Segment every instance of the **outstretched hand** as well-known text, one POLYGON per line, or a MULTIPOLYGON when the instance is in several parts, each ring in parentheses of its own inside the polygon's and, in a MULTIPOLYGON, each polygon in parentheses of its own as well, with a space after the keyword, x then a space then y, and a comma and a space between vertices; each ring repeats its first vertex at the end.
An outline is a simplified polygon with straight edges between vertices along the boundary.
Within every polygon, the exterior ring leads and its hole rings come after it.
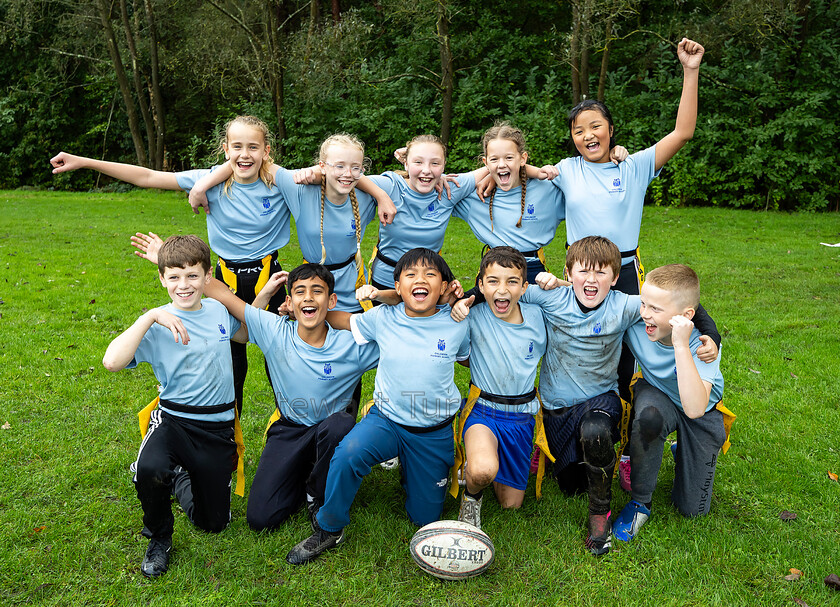
POLYGON ((75 170, 80 168, 84 168, 80 157, 63 152, 63 151, 49 160, 53 168, 52 174, 57 174, 63 172, 75 170))
POLYGON ((149 261, 154 264, 158 264, 158 253, 163 241, 157 234, 149 231, 148 235, 139 232, 131 237, 131 244, 138 249, 134 254, 149 261))
POLYGON ((680 62, 685 69, 699 69, 705 50, 703 46, 696 42, 683 37, 678 45, 677 50, 677 54, 680 62))

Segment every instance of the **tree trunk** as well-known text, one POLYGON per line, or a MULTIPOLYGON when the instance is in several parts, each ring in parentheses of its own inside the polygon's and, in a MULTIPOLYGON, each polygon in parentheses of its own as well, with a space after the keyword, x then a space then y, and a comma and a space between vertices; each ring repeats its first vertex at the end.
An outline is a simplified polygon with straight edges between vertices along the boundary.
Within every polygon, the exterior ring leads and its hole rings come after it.
POLYGON ((277 119, 277 134, 275 140, 275 159, 279 160, 284 153, 286 132, 284 113, 284 68, 281 61, 278 34, 282 17, 282 5, 277 7, 276 12, 271 2, 267 2, 265 6, 266 28, 266 38, 268 55, 266 69, 268 73, 268 80, 277 119))
POLYGON ((152 117, 155 127, 155 156, 156 160, 154 168, 158 170, 163 170, 165 160, 164 156, 165 144, 165 108, 159 80, 159 61, 157 48, 158 44, 158 35, 151 0, 144 0, 147 23, 149 30, 151 83, 150 92, 152 111, 152 117))
POLYGON ((143 84, 139 58, 136 47, 135 37, 131 25, 125 0, 120 0, 120 13, 131 63, 132 78, 136 100, 145 126, 149 166, 155 168, 157 164, 155 140, 155 129, 149 109, 143 84))
POLYGON ((606 39, 604 50, 602 56, 599 79, 597 99, 603 102, 605 95, 605 89, 611 43, 612 39, 612 29, 613 17, 611 14, 607 20, 605 28, 605 41, 606 39))
POLYGON ((332 8, 332 13, 333 23, 337 25, 340 20, 340 11, 341 13, 340 4, 340 0, 332 0, 331 6, 332 8))
POLYGON ((123 100, 129 124, 130 131, 138 162, 141 166, 149 166, 136 110, 131 95, 129 83, 119 51, 114 31, 111 25, 109 8, 105 0, 97 0, 97 5, 103 32, 114 69, 118 84, 123 100))
POLYGON ((437 35, 440 53, 442 83, 441 81, 442 103, 441 126, 441 140, 447 146, 450 138, 453 113, 454 81, 454 62, 451 50, 449 31, 449 23, 446 0, 438 0, 437 35))
POLYGON ((591 28, 592 8, 591 4, 592 0, 583 0, 583 8, 581 20, 580 59, 580 67, 579 71, 580 77, 580 94, 582 99, 589 98, 589 60, 591 40, 591 28))
POLYGON ((572 10, 573 26, 572 36, 570 44, 570 57, 571 69, 572 91, 572 106, 577 105, 581 100, 580 73, 579 67, 580 63, 580 39, 581 21, 579 0, 573 0, 571 3, 572 10))

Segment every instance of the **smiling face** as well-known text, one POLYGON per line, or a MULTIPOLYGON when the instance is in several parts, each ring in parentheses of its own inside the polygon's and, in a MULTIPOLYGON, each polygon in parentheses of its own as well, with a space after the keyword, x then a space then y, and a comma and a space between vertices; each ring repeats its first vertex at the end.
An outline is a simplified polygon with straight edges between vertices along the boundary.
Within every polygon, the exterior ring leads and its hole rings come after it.
POLYGON ((226 135, 226 140, 223 146, 226 159, 230 160, 233 167, 233 177, 235 181, 246 184, 255 182, 259 178, 261 165, 269 159, 270 147, 266 141, 263 132, 252 126, 234 121, 228 128, 226 135))
POLYGON ((290 293, 287 297, 287 304, 292 306, 299 329, 310 331, 323 327, 328 311, 334 308, 337 302, 337 297, 335 293, 330 294, 328 285, 325 281, 317 276, 310 277, 297 280, 290 286, 290 293))
POLYGON ((642 286, 640 297, 641 301, 640 312, 641 318, 645 322, 647 335, 651 341, 658 341, 665 345, 672 345, 671 338, 672 328, 669 321, 674 316, 683 315, 690 319, 693 317, 694 312, 693 308, 682 306, 673 292, 645 282, 642 286))
POLYGON ((516 143, 508 139, 492 139, 486 143, 486 151, 483 161, 499 189, 506 191, 521 185, 520 176, 520 168, 526 164, 528 153, 520 151, 516 143))
POLYGON ((605 163, 610 161, 609 155, 610 151, 610 139, 614 130, 606 118, 600 111, 591 109, 581 111, 574 120, 571 127, 571 135, 576 149, 585 160, 596 163, 605 163))
POLYGON ((409 148, 406 159, 405 168, 408 173, 408 182, 411 189, 421 194, 427 194, 434 189, 443 173, 445 165, 445 155, 443 147, 439 143, 423 142, 412 144, 409 148))
POLYGON ((212 276, 212 270, 205 271, 200 263, 182 268, 174 267, 165 267, 163 274, 159 274, 161 284, 166 288, 174 306, 185 311, 195 311, 201 309, 201 300, 205 287, 209 282, 212 276))
POLYGON ((356 146, 340 143, 334 143, 327 147, 320 162, 319 162, 326 181, 326 194, 330 201, 336 204, 342 204, 363 174, 364 170, 364 151, 356 146))
POLYGON ((413 317, 425 317, 434 315, 436 311, 436 306, 440 297, 445 291, 448 285, 437 268, 424 264, 419 264, 403 268, 395 285, 396 290, 404 302, 407 315, 413 317))
POLYGON ((588 308, 594 308, 601 304, 609 293, 611 287, 615 285, 618 278, 610 266, 595 266, 589 265, 585 266, 580 262, 575 262, 569 274, 569 279, 572 284, 575 295, 579 302, 588 308))
POLYGON ((496 317, 510 323, 519 324, 523 321, 518 301, 528 286, 521 269, 513 267, 505 267, 496 263, 492 263, 485 269, 484 274, 478 281, 478 286, 491 310, 496 317))

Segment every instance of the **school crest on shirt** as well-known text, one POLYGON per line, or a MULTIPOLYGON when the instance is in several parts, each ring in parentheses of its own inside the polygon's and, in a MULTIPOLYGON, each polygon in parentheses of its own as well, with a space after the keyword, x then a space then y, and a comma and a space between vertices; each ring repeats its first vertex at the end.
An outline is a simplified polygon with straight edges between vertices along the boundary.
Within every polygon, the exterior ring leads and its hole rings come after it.
POLYGON ((534 356, 533 354, 534 346, 534 342, 530 341, 528 345, 528 352, 523 359, 528 360, 532 360, 534 356))
POLYGON ((269 197, 262 197, 261 201, 261 205, 263 209, 259 216, 266 216, 272 213, 273 209, 271 207, 271 201, 269 197))
POLYGON ((332 371, 331 364, 332 363, 325 363, 324 368, 324 374, 326 375, 330 375, 332 371))
POLYGON ((534 203, 528 203, 525 208, 522 219, 524 221, 535 221, 539 219, 536 212, 536 207, 534 203))
POLYGON ((618 193, 624 191, 622 184, 621 177, 613 177, 607 185, 610 193, 618 193))
POLYGON ((442 352, 445 351, 445 340, 443 339, 439 339, 438 342, 437 346, 438 350, 442 352))
POLYGON ((356 223, 355 219, 352 219, 350 223, 350 225, 351 229, 355 231, 356 227, 356 223))
POLYGON ((220 332, 222 335, 226 335, 226 330, 222 324, 218 324, 218 328, 220 332))
POLYGON ((433 201, 427 205, 426 210, 423 214, 422 218, 429 220, 434 220, 442 216, 442 210, 440 205, 436 205, 435 201, 433 201))
POLYGON ((600 322, 596 322, 592 330, 593 334, 597 335, 601 333, 602 329, 602 326, 600 322))
POLYGON ((429 204, 427 208, 429 212, 433 212, 435 210, 435 206, 434 202, 433 202, 429 204))

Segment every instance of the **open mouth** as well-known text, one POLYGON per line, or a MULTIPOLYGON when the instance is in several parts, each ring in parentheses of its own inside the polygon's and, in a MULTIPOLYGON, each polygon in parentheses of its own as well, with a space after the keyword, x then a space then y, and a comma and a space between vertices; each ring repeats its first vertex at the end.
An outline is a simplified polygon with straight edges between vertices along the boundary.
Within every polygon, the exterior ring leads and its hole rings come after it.
POLYGON ((317 308, 314 306, 302 306, 301 309, 301 313, 304 318, 313 318, 317 312, 317 308))
POLYGON ((251 169, 254 165, 254 162, 242 161, 240 161, 236 163, 236 165, 241 171, 247 171, 251 169))
POLYGON ((413 298, 418 301, 424 301, 429 295, 429 289, 422 287, 418 287, 413 289, 411 293, 413 298))
POLYGON ((418 182, 424 185, 428 186, 433 184, 434 180, 432 177, 418 177, 418 182))
POLYGON ((588 286, 584 286, 583 293, 585 297, 591 299, 596 297, 598 293, 598 289, 596 287, 588 286))
POLYGON ((657 326, 646 322, 645 325, 645 329, 648 336, 652 336, 655 332, 657 328, 657 326))
POLYGON ((492 302, 497 313, 504 314, 508 312, 510 308, 510 303, 511 303, 509 299, 499 298, 501 299, 496 299, 492 302))
POLYGON ((183 300, 190 299, 194 294, 194 292, 190 291, 192 292, 181 293, 177 293, 175 294, 178 298, 183 300))
POLYGON ((600 143, 597 141, 595 141, 590 143, 586 144, 586 149, 590 152, 595 152, 599 151, 600 147, 600 143))
POLYGON ((511 171, 501 171, 496 173, 498 177, 500 186, 505 186, 510 185, 511 181, 511 171))

